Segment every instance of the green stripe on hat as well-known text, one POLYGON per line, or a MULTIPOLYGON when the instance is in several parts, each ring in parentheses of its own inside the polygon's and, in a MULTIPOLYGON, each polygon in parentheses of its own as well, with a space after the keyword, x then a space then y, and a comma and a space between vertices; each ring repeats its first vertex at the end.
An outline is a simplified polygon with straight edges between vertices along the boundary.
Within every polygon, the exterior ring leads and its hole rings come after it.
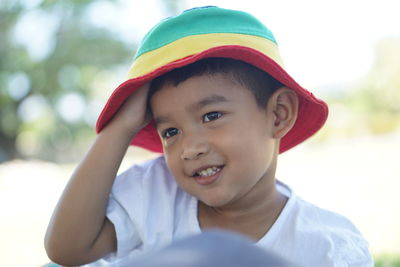
POLYGON ((251 15, 241 11, 235 11, 214 7, 204 7, 187 10, 178 16, 165 19, 155 26, 144 38, 135 56, 135 59, 148 52, 157 49, 184 37, 195 35, 215 33, 233 33, 251 35, 262 37, 270 40, 275 43, 277 43, 271 31, 264 26, 261 22, 251 15), (207 15, 207 19, 202 18, 205 11, 207 15))

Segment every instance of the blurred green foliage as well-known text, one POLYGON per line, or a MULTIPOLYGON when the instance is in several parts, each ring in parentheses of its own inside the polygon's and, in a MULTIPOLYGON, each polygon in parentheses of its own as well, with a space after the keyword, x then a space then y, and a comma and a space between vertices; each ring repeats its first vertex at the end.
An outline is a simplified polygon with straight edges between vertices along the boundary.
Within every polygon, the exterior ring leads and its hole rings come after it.
POLYGON ((81 150, 81 139, 93 133, 93 118, 86 117, 76 118, 79 113, 69 118, 64 113, 77 108, 84 114, 97 112, 95 99, 101 96, 98 85, 104 81, 102 75, 105 70, 111 70, 130 61, 135 49, 117 38, 110 30, 92 24, 87 18, 87 12, 95 1, 81 0, 51 1, 43 1, 34 7, 26 6, 26 2, 5 0, 0 4, 0 141, 0 162, 15 157, 34 156, 50 160, 66 160, 81 150), (46 44, 37 42, 36 36, 41 37, 48 28, 46 44), (63 103, 65 110, 60 110, 59 105, 63 103), (36 43, 36 52, 31 45, 36 43))
POLYGON ((400 255, 392 255, 388 254, 390 255, 380 255, 375 257, 375 267, 400 267, 400 255))
POLYGON ((87 13, 94 1, 83 0, 47 1, 38 2, 34 8, 27 6, 25 1, 2 1, 0 8, 0 89, 0 143, 0 162, 15 157, 34 156, 49 160, 66 160, 80 150, 81 142, 77 141, 93 133, 93 118, 81 116, 91 112, 97 112, 95 99, 100 96, 98 82, 102 82, 101 77, 103 72, 128 63, 133 56, 134 48, 120 40, 108 29, 93 25, 87 18, 87 13), (68 116, 68 109, 76 112, 77 107, 82 111, 68 116), (35 37, 45 39, 46 43, 39 43, 35 37), (64 110, 60 109, 61 104, 64 110))
POLYGON ((330 108, 330 114, 327 123, 318 134, 316 140, 325 140, 334 137, 350 137, 362 135, 380 135, 400 132, 400 36, 397 37, 389 37, 378 42, 375 47, 375 59, 370 69, 360 80, 356 81, 351 85, 348 84, 346 88, 339 88, 342 90, 333 91, 323 98, 328 102, 330 108))
POLYGON ((345 105, 364 114, 364 122, 367 128, 374 134, 380 134, 390 132, 394 130, 400 126, 400 36, 385 39, 378 42, 375 50, 376 56, 374 64, 370 70, 354 89, 348 97, 344 99, 345 105))

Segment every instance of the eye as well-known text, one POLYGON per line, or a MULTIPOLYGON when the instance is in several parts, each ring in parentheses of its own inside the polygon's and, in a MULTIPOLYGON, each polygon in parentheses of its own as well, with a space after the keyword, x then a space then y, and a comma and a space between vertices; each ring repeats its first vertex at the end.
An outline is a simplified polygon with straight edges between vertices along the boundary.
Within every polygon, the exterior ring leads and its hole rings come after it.
POLYGON ((179 130, 176 128, 170 128, 166 129, 166 130, 162 132, 162 137, 165 138, 169 138, 179 133, 179 130))
POLYGON ((209 122, 217 119, 221 117, 223 113, 219 112, 213 111, 215 112, 210 112, 205 114, 204 116, 203 114, 203 122, 209 122))

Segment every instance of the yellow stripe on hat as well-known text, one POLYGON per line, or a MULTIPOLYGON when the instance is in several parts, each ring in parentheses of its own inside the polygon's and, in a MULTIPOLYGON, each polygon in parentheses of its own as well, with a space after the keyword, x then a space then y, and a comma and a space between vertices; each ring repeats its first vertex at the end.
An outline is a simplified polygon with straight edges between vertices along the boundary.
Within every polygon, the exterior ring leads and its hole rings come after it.
POLYGON ((128 79, 136 78, 149 73, 165 65, 180 59, 202 52, 211 48, 228 45, 235 45, 247 47, 254 49, 273 59, 278 64, 283 67, 283 64, 276 44, 270 40, 265 38, 252 35, 239 34, 233 33, 213 33, 211 34, 205 34, 188 36, 175 41, 159 48, 143 54, 134 61, 128 72, 128 79))

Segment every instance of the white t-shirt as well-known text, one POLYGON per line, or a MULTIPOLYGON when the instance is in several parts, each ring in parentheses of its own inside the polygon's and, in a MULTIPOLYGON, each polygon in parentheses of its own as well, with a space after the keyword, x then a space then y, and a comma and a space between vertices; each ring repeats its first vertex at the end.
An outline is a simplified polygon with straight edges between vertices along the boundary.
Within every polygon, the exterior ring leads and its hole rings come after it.
MULTIPOLYGON (((175 240, 202 232, 197 217, 197 199, 179 188, 167 166, 163 156, 140 165, 135 165, 117 177, 113 186, 107 210, 107 216, 115 226, 117 238, 117 252, 107 258, 108 266, 114 266, 124 265, 144 252, 163 247, 175 240)), ((287 203, 276 221, 268 232, 255 244, 274 253, 297 263, 301 266, 313 267, 348 266, 373 266, 373 261, 368 249, 368 244, 361 234, 349 220, 340 215, 320 208, 303 200, 295 195, 289 187, 278 181, 277 189, 288 198, 287 203)))

